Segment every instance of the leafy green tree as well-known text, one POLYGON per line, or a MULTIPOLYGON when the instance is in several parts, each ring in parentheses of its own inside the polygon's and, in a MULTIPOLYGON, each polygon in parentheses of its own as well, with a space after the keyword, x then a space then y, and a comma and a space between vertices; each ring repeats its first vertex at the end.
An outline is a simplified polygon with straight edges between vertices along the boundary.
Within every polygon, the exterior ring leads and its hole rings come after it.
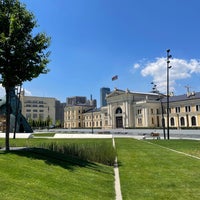
POLYGON ((25 5, 18 0, 0 0, 0 67, 1 81, 2 85, 5 89, 6 93, 6 138, 5 143, 7 152, 9 149, 9 144, 10 110, 10 93, 13 88, 21 84, 26 81, 30 81, 40 75, 48 72, 47 65, 49 61, 49 53, 47 49, 50 43, 50 38, 44 33, 33 34, 33 30, 37 25, 34 15, 26 9, 25 5))
POLYGON ((61 127, 61 124, 60 120, 56 120, 56 125, 55 123, 56 127, 61 127))

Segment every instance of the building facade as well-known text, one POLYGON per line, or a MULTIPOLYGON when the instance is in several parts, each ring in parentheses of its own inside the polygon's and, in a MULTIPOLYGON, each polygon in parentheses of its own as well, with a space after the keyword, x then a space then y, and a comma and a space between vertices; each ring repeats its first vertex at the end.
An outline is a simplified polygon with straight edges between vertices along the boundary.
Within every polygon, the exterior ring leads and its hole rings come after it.
POLYGON ((76 97, 71 97, 67 98, 65 110, 64 108, 64 128, 84 128, 85 126, 85 122, 84 113, 86 113, 91 110, 93 110, 96 106, 96 100, 87 100, 87 98, 86 97, 74 96, 76 97))
POLYGON ((22 113, 27 120, 35 120, 35 121, 39 120, 44 121, 48 119, 50 120, 50 124, 51 124, 55 125, 58 120, 62 123, 64 122, 64 111, 63 106, 59 101, 54 98, 46 97, 26 96, 25 97, 24 91, 22 91, 20 96, 20 100, 22 104, 22 113))
MULTIPOLYGON (((193 91, 192 93, 188 93, 184 95, 182 95, 170 97, 170 108, 169 110, 170 114, 169 121, 170 127, 181 128, 195 128, 200 127, 200 92, 194 93, 193 91)), ((164 100, 164 103, 166 103, 166 100, 164 100)))
MULTIPOLYGON (((21 107, 23 116, 28 120, 45 120, 50 117, 51 121, 51 124, 56 124, 56 121, 60 121, 64 128, 95 128, 104 129, 127 128, 161 128, 167 124, 167 101, 166 96, 160 95, 159 93, 149 92, 151 93, 134 92, 127 90, 114 89, 115 90, 106 94, 106 106, 101 106, 98 110, 96 107, 96 100, 89 99, 88 101, 86 97, 78 96, 67 98, 66 103, 61 103, 54 98, 44 97, 25 96, 23 91, 20 96, 22 106, 21 107)), ((187 93, 187 94, 169 97, 169 124, 170 128, 200 128, 200 92, 187 93)))
MULTIPOLYGON (((167 101, 166 96, 162 96, 158 93, 150 93, 132 92, 128 90, 124 91, 124 90, 115 89, 115 90, 106 95, 107 106, 103 106, 99 109, 92 109, 88 107, 80 106, 76 105, 76 107, 68 107, 65 112, 68 111, 68 124, 70 119, 73 124, 64 126, 67 128, 99 128, 104 129, 127 128, 161 128, 167 124, 167 101)), ((192 93, 183 95, 169 97, 169 124, 170 128, 196 128, 200 127, 200 93, 192 93)), ((66 117, 64 122, 67 122, 66 117)))
POLYGON ((152 125, 151 121, 149 120, 150 116, 147 114, 149 114, 149 110, 150 104, 154 103, 152 109, 156 110, 159 104, 157 103, 158 95, 153 93, 143 93, 131 92, 128 90, 124 91, 122 90, 116 89, 106 97, 107 101, 107 127, 104 128, 126 128, 147 127, 151 127, 152 125))
POLYGON ((86 128, 102 128, 101 110, 99 109, 91 109, 87 111, 88 112, 83 113, 83 127, 86 128))

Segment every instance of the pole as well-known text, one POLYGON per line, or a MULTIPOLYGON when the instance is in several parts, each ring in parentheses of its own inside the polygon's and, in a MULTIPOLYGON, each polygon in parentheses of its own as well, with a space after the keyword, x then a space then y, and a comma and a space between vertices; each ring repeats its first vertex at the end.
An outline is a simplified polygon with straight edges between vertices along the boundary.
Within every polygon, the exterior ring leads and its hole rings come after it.
POLYGON ((164 139, 166 139, 165 129, 165 125, 164 112, 162 100, 162 98, 160 99, 161 105, 162 119, 162 125, 163 131, 164 139))
POLYGON ((167 139, 169 140, 170 139, 169 130, 169 69, 172 67, 168 64, 170 64, 170 60, 169 60, 172 56, 169 54, 170 50, 169 48, 167 51, 167 139))
POLYGON ((94 131, 93 130, 93 107, 92 96, 91 94, 91 98, 92 108, 92 135, 94 131))

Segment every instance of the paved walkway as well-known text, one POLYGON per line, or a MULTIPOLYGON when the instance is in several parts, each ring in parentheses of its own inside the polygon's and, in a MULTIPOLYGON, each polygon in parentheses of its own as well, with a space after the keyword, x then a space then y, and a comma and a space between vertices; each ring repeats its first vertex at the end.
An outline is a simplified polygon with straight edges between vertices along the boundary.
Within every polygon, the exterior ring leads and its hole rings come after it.
MULTIPOLYGON (((121 188, 120 181, 119 171, 117 157, 115 159, 114 169, 115 179, 115 188, 116 200, 122 200, 121 188)), ((115 149, 115 143, 114 136, 112 140, 113 142, 113 146, 115 149)))

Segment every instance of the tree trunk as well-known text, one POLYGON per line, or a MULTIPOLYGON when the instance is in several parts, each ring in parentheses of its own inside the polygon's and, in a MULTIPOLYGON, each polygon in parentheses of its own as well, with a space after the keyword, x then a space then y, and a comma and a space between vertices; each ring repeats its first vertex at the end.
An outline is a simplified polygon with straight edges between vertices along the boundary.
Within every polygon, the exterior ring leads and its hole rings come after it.
POLYGON ((10 125, 10 88, 8 87, 5 88, 6 92, 6 132, 5 143, 5 147, 6 151, 9 151, 10 149, 9 141, 10 125))

